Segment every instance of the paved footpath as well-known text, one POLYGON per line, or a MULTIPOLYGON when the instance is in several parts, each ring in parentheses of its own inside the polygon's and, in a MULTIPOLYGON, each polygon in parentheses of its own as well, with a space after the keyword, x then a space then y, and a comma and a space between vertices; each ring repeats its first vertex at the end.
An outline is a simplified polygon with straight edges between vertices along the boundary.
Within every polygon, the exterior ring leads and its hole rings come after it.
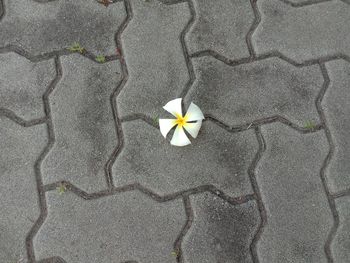
POLYGON ((0 263, 177 263, 350 263, 350 0, 100 0, 0 0, 0 263), (161 106, 176 98, 183 98, 185 109, 192 101, 201 108, 206 117, 199 135, 188 147, 173 147, 160 133, 157 119, 167 117, 161 106))

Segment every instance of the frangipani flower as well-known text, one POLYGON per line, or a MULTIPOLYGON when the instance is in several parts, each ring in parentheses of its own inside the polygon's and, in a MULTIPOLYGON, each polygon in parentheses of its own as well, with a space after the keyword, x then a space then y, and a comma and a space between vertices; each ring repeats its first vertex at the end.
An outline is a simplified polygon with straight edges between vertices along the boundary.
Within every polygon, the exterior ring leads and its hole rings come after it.
POLYGON ((196 138, 201 127, 204 116, 202 112, 198 106, 193 103, 191 103, 185 116, 183 116, 182 111, 182 98, 177 98, 167 103, 163 108, 177 118, 175 119, 159 119, 159 124, 161 133, 166 139, 166 136, 173 127, 177 125, 171 141, 170 143, 175 146, 183 146, 191 144, 191 143, 186 134, 184 129, 194 138, 196 138))

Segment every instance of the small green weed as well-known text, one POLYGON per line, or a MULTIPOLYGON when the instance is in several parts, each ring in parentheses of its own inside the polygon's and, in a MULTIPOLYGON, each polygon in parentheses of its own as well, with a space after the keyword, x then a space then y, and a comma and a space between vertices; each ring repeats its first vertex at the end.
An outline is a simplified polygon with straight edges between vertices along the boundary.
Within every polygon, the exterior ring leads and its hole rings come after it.
POLYGON ((97 62, 102 63, 106 62, 106 57, 102 55, 97 55, 99 56, 95 56, 97 57, 95 58, 97 62))
POLYGON ((159 116, 155 116, 157 117, 154 117, 153 121, 155 125, 158 125, 159 123, 159 116))
POLYGON ((177 258, 178 256, 179 258, 180 252, 179 250, 175 250, 171 252, 171 255, 177 258))
POLYGON ((71 46, 66 49, 72 52, 76 52, 83 53, 85 50, 79 43, 75 42, 71 45, 73 46, 71 46))
POLYGON ((57 187, 57 190, 60 195, 64 194, 67 190, 66 186, 63 184, 59 184, 61 185, 57 187))
POLYGON ((307 121, 306 123, 305 121, 304 128, 308 129, 312 129, 316 128, 316 125, 311 121, 307 121))

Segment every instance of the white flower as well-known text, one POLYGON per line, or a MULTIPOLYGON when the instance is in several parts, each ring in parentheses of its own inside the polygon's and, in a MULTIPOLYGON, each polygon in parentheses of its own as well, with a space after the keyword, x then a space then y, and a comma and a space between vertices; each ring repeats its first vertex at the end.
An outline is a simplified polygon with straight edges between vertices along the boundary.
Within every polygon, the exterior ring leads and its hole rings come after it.
POLYGON ((167 103, 163 108, 177 118, 175 119, 159 119, 159 124, 161 133, 166 139, 166 136, 173 127, 177 125, 174 134, 170 143, 175 146, 183 146, 191 144, 191 143, 184 131, 184 129, 194 138, 196 138, 201 127, 204 116, 202 112, 198 106, 193 103, 191 103, 185 116, 183 116, 182 111, 182 98, 177 98, 167 103))

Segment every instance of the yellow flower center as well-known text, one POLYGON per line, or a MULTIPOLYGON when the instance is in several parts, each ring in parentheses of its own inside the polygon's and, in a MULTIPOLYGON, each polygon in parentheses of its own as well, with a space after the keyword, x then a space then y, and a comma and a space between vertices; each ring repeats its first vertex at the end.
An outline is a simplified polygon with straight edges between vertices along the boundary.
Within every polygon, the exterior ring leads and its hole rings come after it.
POLYGON ((181 115, 177 114, 176 113, 177 120, 176 118, 175 122, 179 127, 183 127, 187 122, 188 117, 187 116, 183 117, 181 115))

